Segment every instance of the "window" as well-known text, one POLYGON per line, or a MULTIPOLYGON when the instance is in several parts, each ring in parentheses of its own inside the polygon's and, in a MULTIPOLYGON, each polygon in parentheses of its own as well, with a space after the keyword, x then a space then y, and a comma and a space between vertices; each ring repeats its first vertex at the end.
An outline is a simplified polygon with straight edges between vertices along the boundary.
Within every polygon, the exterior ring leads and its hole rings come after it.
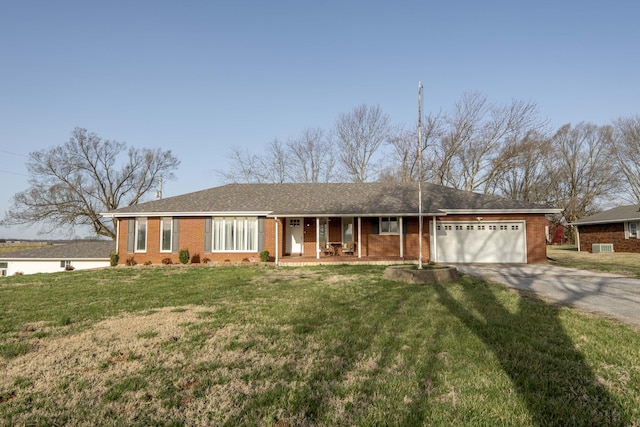
POLYGON ((637 238, 638 236, 637 227, 637 223, 629 223, 629 233, 630 237, 634 237, 637 238))
POLYGON ((71 266, 71 261, 69 260, 63 260, 61 261, 60 262, 60 267, 62 268, 66 268, 67 266, 71 266))
POLYGON ((398 221, 398 217, 380 217, 380 230, 381 234, 399 234, 398 221))
POLYGON ((474 226, 472 225, 467 225, 466 228, 468 230, 474 230, 474 226))
POLYGON ((172 252, 172 234, 173 222, 172 218, 168 217, 161 218, 160 243, 160 252, 172 252))
POLYGON ((478 225, 478 230, 485 230, 485 225, 478 225))
POLYGON ((508 229, 507 225, 500 225, 500 230, 506 230, 508 229))
POLYGON ((354 229, 353 218, 349 217, 345 217, 343 218, 342 219, 342 241, 345 242, 353 242, 354 240, 354 229))
POLYGON ((512 225, 511 228, 511 230, 515 231, 519 230, 519 225, 512 225))
POLYGON ((256 252, 258 244, 258 220, 254 217, 244 218, 246 217, 214 217, 212 223, 212 252, 256 252))
POLYGON ((7 276, 8 262, 0 262, 0 276, 7 276))
POLYGON ((135 226, 135 252, 146 252, 147 236, 147 218, 137 218, 135 226))
POLYGON ((455 230, 459 230, 457 231, 463 230, 463 229, 462 225, 455 225, 455 230))

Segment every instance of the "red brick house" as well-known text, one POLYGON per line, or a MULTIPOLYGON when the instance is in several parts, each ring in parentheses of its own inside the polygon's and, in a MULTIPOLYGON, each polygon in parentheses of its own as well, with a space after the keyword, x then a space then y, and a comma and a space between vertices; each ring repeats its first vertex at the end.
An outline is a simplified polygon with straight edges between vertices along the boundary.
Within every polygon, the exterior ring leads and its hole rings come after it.
MULTIPOLYGON (((232 184, 110 211, 102 216, 117 219, 116 249, 121 263, 132 258, 138 263, 150 262, 156 264, 169 257, 176 264, 180 248, 188 249, 191 255, 197 254, 214 262, 257 260, 261 251, 266 250, 277 264, 295 261, 414 261, 419 259, 419 217, 417 184, 363 183, 343 184, 232 184)), ((519 263, 546 263, 545 214, 558 213, 558 209, 487 195, 483 195, 425 183, 422 188, 423 213, 422 260, 443 263, 498 262, 519 263)))
POLYGON ((590 252, 640 252, 640 209, 638 205, 629 205, 614 208, 591 216, 585 217, 571 224, 577 227, 577 236, 578 250, 590 252))

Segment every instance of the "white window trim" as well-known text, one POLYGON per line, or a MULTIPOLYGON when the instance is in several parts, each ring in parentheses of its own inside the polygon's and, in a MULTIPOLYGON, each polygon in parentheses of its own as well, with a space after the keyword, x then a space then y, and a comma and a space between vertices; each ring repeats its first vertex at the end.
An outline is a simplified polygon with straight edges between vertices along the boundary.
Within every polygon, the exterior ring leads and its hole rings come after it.
POLYGON ((399 235, 400 233, 400 226, 399 224, 401 220, 401 218, 396 216, 396 217, 379 217, 379 234, 382 235, 399 235), (383 231, 383 229, 382 225, 383 219, 388 219, 390 224, 391 223, 390 218, 395 218, 397 232, 393 232, 387 231, 388 232, 383 231))
POLYGON ((173 239, 173 217, 160 217, 160 243, 159 248, 161 253, 171 253, 173 249, 172 247, 173 239), (169 219, 169 231, 170 229, 169 238, 169 249, 163 249, 164 238, 163 229, 165 219, 169 219))
POLYGON ((640 239, 640 223, 635 222, 631 221, 625 221, 624 224, 624 235, 625 239, 640 239), (636 233, 634 236, 631 232, 631 224, 634 224, 636 228, 636 233))
MULTIPOLYGON (((258 217, 213 217, 211 233, 211 253, 256 253, 258 246, 258 217), (215 221, 220 219, 223 221, 221 226, 222 234, 220 241, 223 248, 226 246, 226 232, 223 231, 226 229, 226 224, 229 220, 233 221, 234 234, 234 247, 236 242, 235 238, 237 231, 237 221, 246 221, 246 224, 253 221, 255 225, 255 232, 253 237, 253 241, 251 246, 256 249, 241 250, 235 249, 215 249, 216 234, 215 233, 215 221)), ((248 239, 245 235, 244 241, 246 246, 248 246, 248 239)))
POLYGON ((134 253, 146 253, 148 244, 147 239, 148 241, 148 218, 144 217, 137 217, 135 220, 135 232, 134 249, 134 253), (140 220, 145 220, 145 235, 144 248, 142 249, 138 248, 139 236, 139 224, 140 220))

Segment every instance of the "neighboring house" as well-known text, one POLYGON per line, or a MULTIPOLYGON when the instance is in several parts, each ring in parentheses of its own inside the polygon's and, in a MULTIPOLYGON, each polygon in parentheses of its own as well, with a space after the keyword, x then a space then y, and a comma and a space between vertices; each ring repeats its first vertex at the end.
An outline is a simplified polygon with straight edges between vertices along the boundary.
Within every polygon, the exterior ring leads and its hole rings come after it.
POLYGON ((585 217, 571 224, 577 227, 578 247, 579 251, 598 252, 640 252, 640 238, 639 234, 640 222, 640 209, 638 205, 628 205, 614 208, 591 216, 585 217))
POLYGON ((76 270, 104 267, 110 265, 110 253, 114 251, 114 241, 83 241, 57 245, 50 245, 45 247, 8 253, 0 254, 0 275, 7 276, 18 274, 46 273, 64 271, 72 268, 76 270))
MULTIPOLYGON (((350 184, 232 184, 136 205, 104 213, 104 217, 117 219, 117 248, 120 264, 129 260, 141 264, 147 262, 158 264, 168 259, 177 264, 179 251, 183 249, 215 262, 257 260, 261 251, 267 250, 275 263, 297 261, 416 261, 419 257, 419 216, 417 184, 354 183, 350 184)), ((454 263, 485 262, 546 263, 545 214, 561 212, 557 209, 498 197, 467 192, 425 183, 422 190, 423 214, 422 258, 425 262, 454 263)))
POLYGON ((566 229, 564 225, 548 220, 547 222, 546 233, 547 243, 554 245, 565 245, 566 241, 565 233, 566 229))

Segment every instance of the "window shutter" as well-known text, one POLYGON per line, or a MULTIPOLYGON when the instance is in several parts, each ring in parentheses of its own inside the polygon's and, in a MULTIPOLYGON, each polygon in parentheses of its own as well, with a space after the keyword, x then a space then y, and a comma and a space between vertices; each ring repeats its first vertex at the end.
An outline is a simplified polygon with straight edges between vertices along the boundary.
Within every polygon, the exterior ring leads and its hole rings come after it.
POLYGON ((264 217, 260 217, 259 219, 258 217, 258 252, 262 252, 265 248, 265 219, 264 217))
POLYGON ((127 235, 127 249, 126 249, 128 253, 133 253, 134 251, 135 237, 135 219, 131 218, 129 220, 128 218, 127 235))
POLYGON ((373 218, 371 219, 372 229, 372 234, 375 235, 379 235, 379 219, 377 218, 373 218))
POLYGON ((624 222, 624 237, 625 239, 629 239, 630 235, 629 228, 629 224, 628 222, 624 222))
POLYGON ((212 218, 210 217, 206 217, 205 219, 204 230, 204 252, 206 253, 210 253, 212 249, 212 218))
POLYGON ((179 251, 179 219, 177 218, 173 218, 172 221, 172 252, 174 253, 178 253, 179 251))

